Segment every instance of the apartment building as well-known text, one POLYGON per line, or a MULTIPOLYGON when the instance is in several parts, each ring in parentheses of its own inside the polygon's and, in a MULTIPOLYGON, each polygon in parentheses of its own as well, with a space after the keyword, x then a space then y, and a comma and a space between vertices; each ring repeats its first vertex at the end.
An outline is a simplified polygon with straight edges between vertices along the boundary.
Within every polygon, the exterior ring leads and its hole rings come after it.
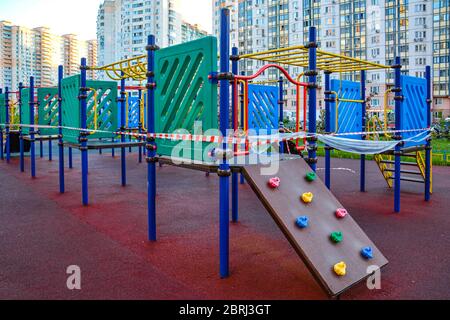
POLYGON ((100 4, 98 13, 97 24, 98 56, 99 64, 104 65, 123 59, 125 59, 144 54, 148 35, 153 34, 156 38, 156 42, 160 47, 165 47, 182 42, 182 37, 181 33, 182 27, 181 16, 175 10, 175 0, 148 1, 122 0, 107 0, 100 4))
POLYGON ((204 37, 208 35, 208 32, 202 30, 198 24, 191 24, 185 21, 183 21, 181 27, 181 42, 183 43, 195 40, 204 37))
MULTIPOLYGON (((396 56, 400 56, 403 66, 402 73, 423 78, 426 65, 434 65, 434 103, 433 110, 438 117, 448 117, 450 113, 449 55, 450 19, 450 0, 291 0, 213 0, 213 16, 214 34, 219 35, 219 16, 221 7, 231 8, 232 31, 231 38, 238 37, 237 45, 241 53, 249 53, 307 43, 309 26, 317 27, 320 48, 326 51, 388 65, 392 65, 396 56), (238 29, 234 30, 236 16, 238 29)), ((384 94, 393 84, 393 70, 368 71, 367 78, 368 91, 372 96, 371 105, 374 110, 383 108, 384 94)), ((240 61, 240 71, 249 74, 255 72, 263 64, 255 61, 240 61)), ((286 85, 285 95, 287 108, 295 108, 295 88, 286 85)), ((359 73, 348 73, 340 75, 332 75, 332 78, 359 81, 359 73)), ((265 73, 263 80, 275 80, 279 76, 277 71, 265 73)), ((300 74, 303 70, 299 68, 288 68, 292 75, 300 74)))
MULTIPOLYGON (((97 40, 83 41, 79 40, 77 36, 72 34, 60 36, 52 33, 50 29, 46 27, 42 27, 31 29, 22 26, 18 26, 6 21, 0 21, 0 87, 4 87, 17 88, 20 82, 27 84, 30 76, 34 76, 36 85, 46 87, 53 86, 57 83, 58 77, 58 66, 63 65, 65 69, 65 76, 67 76, 79 73, 79 66, 81 57, 88 57, 88 64, 93 65, 97 65, 97 40)), ((91 72, 90 77, 95 78, 95 74, 91 72)))

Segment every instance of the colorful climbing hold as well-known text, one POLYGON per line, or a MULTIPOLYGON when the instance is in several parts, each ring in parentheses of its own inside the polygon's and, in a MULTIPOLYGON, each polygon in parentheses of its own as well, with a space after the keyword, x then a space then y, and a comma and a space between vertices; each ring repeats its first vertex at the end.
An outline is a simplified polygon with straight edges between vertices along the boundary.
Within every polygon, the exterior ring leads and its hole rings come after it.
POLYGON ((364 258, 368 260, 373 259, 373 251, 371 247, 366 247, 362 249, 361 254, 364 258))
POLYGON ((302 201, 307 204, 312 203, 314 197, 313 193, 309 193, 311 192, 307 193, 304 193, 301 198, 302 201))
POLYGON ((298 217, 296 221, 296 224, 299 228, 304 229, 308 227, 309 225, 309 218, 306 216, 300 216, 302 217, 298 217))
POLYGON ((339 276, 345 276, 347 273, 347 266, 345 262, 341 262, 334 265, 334 272, 339 276))
POLYGON ((339 209, 338 208, 336 212, 336 216, 338 219, 342 219, 344 218, 348 215, 348 211, 346 209, 340 208, 339 209))
POLYGON ((342 242, 343 240, 343 233, 341 232, 333 232, 330 237, 331 241, 337 244, 342 242))
POLYGON ((268 183, 269 187, 273 189, 275 189, 279 187, 281 182, 280 178, 276 177, 275 178, 271 178, 268 183))
POLYGON ((309 172, 306 176, 306 180, 309 182, 314 182, 317 178, 317 176, 315 172, 309 172))

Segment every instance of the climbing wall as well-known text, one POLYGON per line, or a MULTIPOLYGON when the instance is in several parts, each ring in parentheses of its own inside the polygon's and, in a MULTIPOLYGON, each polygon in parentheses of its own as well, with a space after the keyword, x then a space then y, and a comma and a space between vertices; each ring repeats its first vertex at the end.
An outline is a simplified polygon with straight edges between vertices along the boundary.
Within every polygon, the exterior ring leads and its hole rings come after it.
MULTIPOLYGON (((201 134, 209 129, 218 129, 217 84, 208 80, 209 73, 217 71, 217 41, 215 37, 206 37, 195 41, 158 50, 155 57, 155 76, 156 86, 155 97, 156 133, 193 133, 195 128, 201 126, 202 130, 194 133, 201 134)), ((202 154, 207 153, 204 148, 211 147, 208 143, 191 143, 189 152, 183 152, 176 156, 191 159, 202 160, 202 154)), ((173 148, 181 143, 165 140, 157 140, 158 154, 171 157, 173 148)))
MULTIPOLYGON (((339 101, 338 111, 336 109, 336 103, 332 102, 330 105, 331 132, 345 133, 362 132, 362 112, 361 103, 339 101), (338 118, 336 116, 336 112, 338 112, 338 118)), ((331 80, 331 90, 337 93, 340 99, 359 100, 361 99, 361 84, 357 82, 335 80, 331 80)), ((361 139, 362 135, 357 135, 353 136, 345 136, 345 138, 354 139, 361 139)), ((335 98, 337 96, 332 94, 331 98, 335 98)))
MULTIPOLYGON (((30 100, 30 89, 26 88, 21 90, 21 100, 22 104, 21 111, 21 124, 29 125, 31 123, 30 120, 30 104, 29 106, 30 100)), ((28 135, 30 131, 30 128, 26 127, 22 127, 22 132, 24 135, 28 135)), ((39 123, 37 122, 38 120, 37 111, 35 108, 35 123, 39 123)))
POLYGON ((265 176, 261 175, 264 166, 257 165, 244 167, 243 172, 247 180, 272 217, 315 278, 330 296, 337 296, 368 277, 368 267, 373 266, 384 267, 388 262, 378 249, 335 197, 317 177, 303 159, 279 161, 279 169, 276 176, 265 176))
MULTIPOLYGON (((48 126, 58 126, 59 123, 58 120, 59 115, 58 110, 58 88, 40 88, 37 90, 38 98, 38 124, 48 126)), ((39 128, 40 135, 47 136, 58 135, 59 131, 56 127, 51 129, 47 128, 39 128)))
MULTIPOLYGON (((401 77, 404 100, 400 109, 401 117, 401 126, 400 130, 422 129, 427 128, 427 83, 426 79, 407 76, 403 76, 401 77)), ((402 133, 403 138, 406 139, 413 137, 420 133, 419 131, 417 132, 408 132, 402 133)), ((425 142, 408 142, 405 147, 411 147, 425 144, 425 142)))
POLYGON ((260 130, 265 130, 266 134, 270 134, 272 130, 278 130, 279 126, 279 107, 278 103, 279 97, 279 90, 277 86, 254 85, 248 85, 248 128, 254 130, 259 134, 260 130))
MULTIPOLYGON (((117 96, 117 83, 112 81, 87 81, 87 88, 91 89, 87 93, 87 129, 99 131, 88 136, 89 139, 110 138, 115 137, 118 129, 118 111, 117 96)), ((80 103, 78 97, 80 93, 79 89, 81 82, 81 75, 77 75, 63 79, 62 84, 62 110, 63 132, 63 138, 65 142, 74 143, 79 143, 79 130, 74 130, 71 128, 81 128, 81 112, 80 103)))

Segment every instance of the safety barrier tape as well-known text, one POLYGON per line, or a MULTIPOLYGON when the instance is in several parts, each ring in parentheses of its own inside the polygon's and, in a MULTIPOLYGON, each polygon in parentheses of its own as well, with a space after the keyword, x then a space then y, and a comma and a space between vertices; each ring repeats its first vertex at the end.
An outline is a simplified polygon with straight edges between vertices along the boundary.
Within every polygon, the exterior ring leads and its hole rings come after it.
MULTIPOLYGON (((188 141, 210 143, 216 143, 239 144, 250 143, 256 145, 273 144, 301 139, 309 137, 316 137, 320 134, 310 134, 302 132, 286 134, 259 136, 248 136, 242 135, 242 137, 231 136, 227 137, 208 135, 176 134, 178 133, 169 134, 167 133, 141 133, 123 132, 119 131, 115 132, 100 130, 95 130, 78 128, 43 125, 34 125, 16 124, 12 125, 0 124, 0 126, 9 127, 20 127, 38 129, 62 129, 74 131, 78 131, 92 134, 95 133, 103 133, 127 136, 146 139, 148 138, 177 141, 188 141)), ((327 134, 328 136, 341 137, 360 135, 378 135, 388 133, 409 133, 414 132, 429 131, 429 128, 425 128, 421 129, 396 130, 388 131, 360 132, 327 134)))

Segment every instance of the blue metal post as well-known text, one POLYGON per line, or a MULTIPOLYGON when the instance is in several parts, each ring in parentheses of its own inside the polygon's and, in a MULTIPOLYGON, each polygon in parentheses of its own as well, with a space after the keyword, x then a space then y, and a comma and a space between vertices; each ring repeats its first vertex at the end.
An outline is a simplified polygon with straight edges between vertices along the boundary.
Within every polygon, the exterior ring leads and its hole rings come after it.
MULTIPOLYGON (((229 205, 229 187, 230 167, 226 159, 219 165, 220 187, 220 218, 220 275, 223 279, 229 276, 229 225, 228 221, 229 205)), ((220 73, 228 73, 230 70, 230 11, 227 9, 222 9, 221 14, 220 50, 220 73)), ((223 79, 225 80, 220 80, 220 129, 223 137, 226 137, 229 126, 229 109, 230 95, 229 80, 223 79)), ((224 141, 222 148, 226 150, 228 145, 224 141)))
POLYGON ((62 121, 62 90, 63 70, 63 66, 59 66, 58 71, 58 123, 59 127, 58 132, 59 156, 59 175, 60 193, 65 193, 65 186, 64 163, 64 146, 63 142, 62 121))
MULTIPOLYGON (((316 125, 317 83, 317 69, 316 71, 317 63, 317 33, 315 27, 310 27, 309 32, 309 69, 308 73, 309 77, 309 120, 309 134, 316 134, 317 129, 316 125)), ((316 149, 317 151, 316 138, 314 137, 309 137, 308 144, 308 157, 309 163, 312 169, 316 172, 317 162, 317 156, 316 149)))
MULTIPOLYGON (((360 131, 365 132, 366 130, 366 101, 365 103, 366 97, 366 71, 362 70, 360 74, 361 86, 361 101, 365 101, 361 103, 362 130, 360 131)), ((360 172, 360 191, 365 193, 366 189, 366 157, 365 155, 361 155, 360 172)), ((366 139, 365 135, 362 135, 362 140, 366 139)))
MULTIPOLYGON (((232 176, 232 220, 235 224, 239 219, 239 192, 238 188, 239 182, 239 173, 233 173, 232 176)), ((237 115, 236 112, 238 112, 236 102, 234 98, 234 93, 238 88, 233 81, 232 91, 233 89, 232 108, 232 116, 233 122, 232 127, 235 132, 239 129, 239 125, 236 126, 234 120, 237 115)), ((237 60, 238 54, 238 48, 234 47, 233 46, 232 51, 233 60, 232 58, 232 72, 234 75, 238 75, 238 58, 237 60)))
MULTIPOLYGON (((31 173, 31 177, 34 178, 36 177, 36 165, 35 160, 36 162, 35 137, 35 130, 34 126, 29 128, 30 138, 30 142, 31 146, 30 153, 31 173)), ((30 77, 29 103, 30 113, 30 117, 29 122, 31 126, 33 126, 35 117, 34 116, 35 105, 34 90, 34 77, 30 77)))
POLYGON ((148 38, 147 55, 148 53, 147 61, 148 65, 147 86, 148 90, 147 99, 147 124, 148 128, 147 149, 147 173, 148 195, 148 235, 150 241, 157 241, 156 228, 156 150, 157 146, 154 138, 149 135, 155 133, 155 91, 156 87, 154 74, 155 66, 155 50, 157 49, 154 35, 150 35, 148 38))
POLYGON ((51 161, 53 160, 52 145, 52 139, 49 139, 48 144, 48 149, 49 147, 48 153, 49 151, 48 156, 49 161, 51 161))
POLYGON ((72 148, 69 148, 68 152, 69 162, 69 169, 73 169, 73 152, 72 148))
MULTIPOLYGON (((278 100, 279 108, 279 125, 280 133, 285 130, 284 129, 284 85, 283 78, 280 76, 278 81, 279 85, 279 102, 278 100)), ((280 143, 280 154, 284 154, 284 143, 282 140, 280 143)))
MULTIPOLYGON (((331 114, 330 110, 331 98, 331 93, 330 95, 331 87, 330 72, 325 72, 325 129, 326 133, 330 133, 331 129, 331 114)), ((325 146, 325 183, 328 189, 331 189, 331 151, 329 146, 325 146)))
MULTIPOLYGON (((126 119, 126 91, 124 73, 122 73, 121 86, 121 91, 120 95, 121 95, 120 101, 121 101, 120 107, 121 117, 121 132, 124 133, 125 131, 126 119)), ((126 148, 122 147, 121 150, 121 180, 122 186, 126 186, 126 148)), ((123 134, 121 134, 121 142, 123 145, 126 141, 126 136, 123 134)))
POLYGON ((9 88, 5 86, 5 119, 6 127, 5 125, 6 143, 6 160, 9 164, 11 155, 10 150, 10 121, 9 110, 9 88))
POLYGON ((40 158, 43 158, 44 157, 43 150, 43 141, 41 140, 39 141, 40 149, 40 158))
MULTIPOLYGON (((431 157, 432 147, 432 142, 431 138, 427 140, 425 159, 425 167, 426 165, 425 172, 425 201, 431 201, 431 169, 432 161, 431 157)), ((426 69, 427 91, 427 127, 430 128, 431 126, 431 115, 432 93, 432 74, 431 67, 427 65, 426 69)))
MULTIPOLYGON (((396 130, 401 130, 402 126, 401 112, 402 102, 401 71, 401 61, 400 57, 396 57, 395 62, 395 90, 394 88, 395 96, 395 118, 396 130)), ((399 213, 401 209, 401 146, 397 145, 395 149, 395 169, 394 198, 394 212, 399 213)), ((401 132, 397 132, 396 137, 399 141, 403 138, 401 132)))
MULTIPOLYGON (((138 94, 139 94, 138 98, 139 104, 139 133, 141 136, 142 132, 142 126, 144 119, 142 119, 141 114, 141 110, 140 108, 142 99, 143 99, 142 95, 142 91, 143 90, 139 89, 138 94)), ((142 163, 142 157, 143 153, 142 150, 142 146, 139 146, 138 151, 139 152, 138 157, 139 163, 142 163)), ((141 139, 140 135, 138 141, 140 142, 142 141, 142 137, 141 139)))
MULTIPOLYGON (((23 172, 25 171, 24 160, 24 143, 22 130, 23 130, 22 126, 19 126, 19 134, 20 154, 20 171, 23 172)), ((22 96, 23 84, 21 81, 19 84, 19 123, 21 124, 23 123, 22 114, 22 107, 23 109, 22 100, 22 96)))
MULTIPOLYGON (((4 127, 0 126, 0 156, 1 160, 4 160, 4 153, 3 136, 3 128, 4 127)), ((3 92, 3 91, 0 87, 0 94, 4 93, 3 92)), ((0 105, 0 113, 1 111, 1 107, 4 107, 0 105)))
MULTIPOLYGON (((244 104, 245 96, 242 97, 244 98, 240 100, 241 108, 240 107, 241 112, 241 116, 240 117, 242 129, 245 127, 244 120, 245 122, 245 115, 244 104)), ((243 185, 245 184, 245 178, 243 174, 241 172, 240 177, 240 184, 243 185)), ((244 92, 244 86, 245 85, 241 84, 241 90, 243 96, 244 92)), ((242 70, 241 75, 245 75, 245 72, 243 71, 242 70)))
MULTIPOLYGON (((84 206, 87 206, 89 201, 88 192, 88 151, 87 144, 88 140, 87 137, 88 133, 85 131, 80 132, 81 151, 82 173, 82 202, 84 206)), ((87 92, 88 90, 87 85, 87 81, 86 68, 87 70, 86 58, 81 58, 81 80, 80 97, 81 119, 81 130, 87 130, 87 92)))

